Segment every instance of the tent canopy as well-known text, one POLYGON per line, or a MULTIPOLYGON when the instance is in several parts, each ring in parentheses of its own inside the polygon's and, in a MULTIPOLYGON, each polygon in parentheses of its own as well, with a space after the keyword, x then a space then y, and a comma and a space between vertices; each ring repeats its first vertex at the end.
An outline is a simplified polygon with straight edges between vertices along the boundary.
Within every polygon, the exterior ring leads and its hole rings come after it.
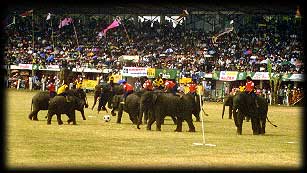
POLYGON ((128 61, 138 62, 139 60, 139 56, 124 55, 123 55, 119 57, 119 61, 121 62, 128 61))

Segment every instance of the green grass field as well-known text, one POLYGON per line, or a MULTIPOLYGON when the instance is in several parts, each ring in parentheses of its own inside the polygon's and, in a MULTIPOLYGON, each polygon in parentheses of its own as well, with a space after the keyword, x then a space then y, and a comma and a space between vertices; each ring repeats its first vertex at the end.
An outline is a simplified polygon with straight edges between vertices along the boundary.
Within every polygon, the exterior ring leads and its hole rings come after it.
MULTIPOLYGON (((192 145, 196 142, 200 144, 203 140, 200 122, 194 122, 196 133, 187 132, 188 127, 185 121, 183 125, 183 132, 174 132, 175 127, 170 117, 166 119, 161 131, 155 131, 155 123, 151 131, 147 131, 144 124, 139 131, 130 121, 127 114, 123 115, 122 124, 116 124, 116 117, 111 117, 111 122, 103 122, 103 115, 108 113, 93 111, 89 108, 84 111, 88 120, 82 120, 80 112, 76 111, 77 125, 68 125, 66 115, 61 116, 65 124, 60 126, 56 123, 56 116, 53 117, 51 125, 47 125, 45 117, 48 111, 39 111, 39 121, 31 121, 27 118, 30 111, 31 98, 36 92, 25 91, 5 90, 6 99, 6 125, 5 164, 8 170, 19 169, 43 169, 47 168, 88 169, 138 169, 142 168, 161 169, 175 168, 180 169, 251 169, 300 169, 303 165, 303 107, 270 106, 268 115, 270 120, 279 127, 275 128, 267 122, 266 134, 261 136, 253 136, 250 122, 243 122, 243 136, 236 135, 236 129, 233 120, 228 119, 228 108, 227 106, 225 119, 221 119, 222 103, 205 102, 204 108, 209 115, 204 117, 206 143, 215 144, 216 147, 192 145)), ((93 94, 87 94, 90 107, 93 103, 93 94)))

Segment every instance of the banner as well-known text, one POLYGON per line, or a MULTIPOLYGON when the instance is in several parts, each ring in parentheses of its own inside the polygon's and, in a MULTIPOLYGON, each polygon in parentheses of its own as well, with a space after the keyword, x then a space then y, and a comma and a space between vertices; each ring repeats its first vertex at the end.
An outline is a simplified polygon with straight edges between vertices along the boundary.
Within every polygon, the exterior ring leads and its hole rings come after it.
POLYGON ((290 74, 288 79, 291 81, 299 81, 303 82, 304 80, 304 74, 290 74))
POLYGON ((156 69, 155 72, 155 77, 158 77, 161 73, 162 77, 162 78, 171 79, 175 79, 179 77, 179 75, 180 71, 176 69, 156 69))
POLYGON ((84 79, 82 82, 82 87, 83 89, 94 90, 96 85, 97 85, 97 81, 95 80, 90 80, 84 79))
POLYGON ((20 64, 16 65, 12 65, 11 64, 10 69, 21 69, 28 70, 32 70, 32 64, 20 64))
POLYGON ((147 71, 147 77, 150 78, 155 78, 155 68, 148 68, 147 71))
MULTIPOLYGON (((112 75, 111 78, 112 76, 114 80, 113 81, 114 83, 118 83, 119 80, 122 80, 122 75, 112 75)), ((109 81, 108 80, 108 82, 109 82, 109 81)))
POLYGON ((256 73, 252 73, 251 78, 252 76, 252 80, 270 80, 269 73, 270 72, 254 72, 256 73))
POLYGON ((147 67, 123 67, 122 73, 122 77, 123 76, 138 77, 147 76, 147 67))
POLYGON ((226 81, 235 81, 237 80, 237 76, 238 72, 236 71, 221 71, 220 74, 219 80, 226 81))

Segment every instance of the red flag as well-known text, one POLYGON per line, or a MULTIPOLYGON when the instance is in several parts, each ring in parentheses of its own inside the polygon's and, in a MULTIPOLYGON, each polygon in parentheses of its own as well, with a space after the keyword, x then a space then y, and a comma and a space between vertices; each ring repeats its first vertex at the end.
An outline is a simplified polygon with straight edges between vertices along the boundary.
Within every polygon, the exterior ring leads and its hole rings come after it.
POLYGON ((105 36, 107 31, 110 29, 114 28, 119 26, 120 23, 116 18, 107 28, 102 30, 99 34, 99 36, 104 35, 105 36))
POLYGON ((33 14, 33 9, 31 10, 25 11, 24 13, 20 14, 21 17, 25 17, 29 16, 33 14))
POLYGON ((62 27, 70 24, 74 21, 73 20, 72 18, 65 18, 64 20, 60 21, 59 28, 63 28, 62 27))

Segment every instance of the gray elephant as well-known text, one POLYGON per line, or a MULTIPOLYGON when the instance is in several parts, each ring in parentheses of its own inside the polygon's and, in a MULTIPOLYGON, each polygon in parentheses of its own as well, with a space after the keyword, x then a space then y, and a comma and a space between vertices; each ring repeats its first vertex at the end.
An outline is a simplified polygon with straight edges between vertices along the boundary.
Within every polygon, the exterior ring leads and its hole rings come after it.
POLYGON ((129 115, 129 117, 133 124, 137 124, 137 118, 139 114, 140 108, 140 100, 141 96, 143 93, 143 91, 139 91, 141 92, 135 92, 131 94, 128 95, 126 99, 125 104, 121 104, 121 103, 123 100, 123 95, 115 95, 112 100, 112 106, 113 108, 111 113, 114 117, 116 115, 115 110, 119 110, 118 111, 117 123, 121 123, 121 119, 122 117, 123 111, 127 112, 129 115))
POLYGON ((192 118, 192 114, 194 110, 197 103, 194 101, 191 102, 191 97, 193 101, 194 100, 191 95, 183 95, 182 97, 176 96, 171 93, 159 92, 151 92, 149 91, 144 93, 141 97, 140 104, 140 115, 139 113, 137 128, 140 129, 139 125, 141 124, 142 116, 142 111, 147 108, 152 114, 147 124, 147 130, 151 130, 151 126, 156 120, 156 127, 157 131, 161 131, 161 123, 163 119, 167 116, 176 117, 177 121, 177 127, 175 131, 180 132, 182 131, 182 124, 183 120, 187 121, 189 128, 189 132, 195 132, 195 127, 192 118))
POLYGON ((271 123, 269 120, 267 116, 268 110, 268 104, 265 98, 260 96, 256 97, 259 108, 258 106, 257 108, 254 99, 252 96, 244 92, 237 94, 233 97, 233 111, 234 121, 237 128, 237 133, 238 135, 242 135, 242 127, 244 116, 252 118, 251 119, 253 133, 254 135, 265 134, 266 120, 268 120, 273 126, 277 127, 277 126, 271 123))
POLYGON ((57 116, 57 120, 59 125, 63 124, 63 122, 61 119, 61 114, 66 114, 69 118, 67 122, 68 122, 68 125, 71 121, 75 125, 76 125, 75 110, 83 110, 85 104, 84 100, 81 99, 75 96, 68 96, 69 102, 67 102, 66 98, 63 96, 56 96, 51 99, 50 100, 48 107, 47 122, 48 125, 51 124, 52 117, 55 113, 57 116))
POLYGON ((232 115, 233 103, 233 97, 235 96, 231 95, 227 95, 229 96, 225 96, 223 105, 222 118, 223 118, 225 110, 225 106, 229 106, 229 119, 232 119, 232 115))
MULTIPOLYGON (((42 91, 37 93, 32 97, 31 108, 31 112, 28 117, 29 117, 30 120, 34 120, 38 121, 38 118, 37 118, 39 110, 48 110, 49 101, 50 99, 49 92, 42 91), (33 110, 32 108, 33 106, 33 110)), ((75 89, 66 91, 67 93, 67 95, 75 96, 81 99, 86 103, 85 106, 86 108, 88 104, 87 105, 86 93, 82 90, 78 89, 75 89)), ((80 110, 83 120, 86 120, 84 113, 84 109, 80 110)))
POLYGON ((100 84, 102 85, 97 85, 95 86, 94 99, 94 103, 92 107, 92 111, 99 97, 98 113, 101 109, 102 108, 104 108, 108 102, 108 106, 111 110, 112 106, 112 99, 114 95, 119 95, 124 93, 124 91, 123 86, 116 83, 113 83, 111 86, 110 84, 105 82, 106 83, 100 84))

